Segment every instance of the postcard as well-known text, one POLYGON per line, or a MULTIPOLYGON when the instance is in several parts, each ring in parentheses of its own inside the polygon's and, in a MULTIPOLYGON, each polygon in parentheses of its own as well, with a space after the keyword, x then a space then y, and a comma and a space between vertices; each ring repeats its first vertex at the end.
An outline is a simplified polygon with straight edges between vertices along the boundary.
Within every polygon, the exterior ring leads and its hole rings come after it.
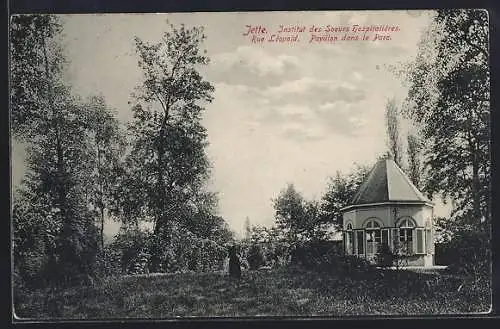
POLYGON ((270 317, 287 318, 485 314, 491 312, 491 205, 489 19, 486 9, 436 10, 218 12, 123 14, 12 15, 10 19, 10 82, 12 225, 12 293, 14 321, 91 320, 270 317))

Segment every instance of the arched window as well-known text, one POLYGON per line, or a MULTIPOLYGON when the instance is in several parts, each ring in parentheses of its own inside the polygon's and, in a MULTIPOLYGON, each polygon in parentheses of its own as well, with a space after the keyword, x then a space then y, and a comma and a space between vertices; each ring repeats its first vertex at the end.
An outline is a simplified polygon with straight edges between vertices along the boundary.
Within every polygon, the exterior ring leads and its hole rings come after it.
POLYGON ((347 255, 351 255, 354 254, 354 242, 353 244, 354 239, 354 235, 352 223, 348 223, 346 227, 346 231, 344 234, 345 240, 344 238, 345 244, 345 252, 347 255))
POLYGON ((414 253, 413 246, 414 234, 414 230, 416 226, 415 222, 412 218, 408 217, 402 217, 398 222, 398 227, 399 235, 397 247, 400 249, 398 251, 403 254, 410 255, 414 253))
POLYGON ((374 218, 371 218, 366 221, 364 226, 366 233, 366 250, 367 254, 373 254, 377 253, 379 246, 380 248, 382 238, 381 233, 381 228, 382 226, 379 220, 374 218))

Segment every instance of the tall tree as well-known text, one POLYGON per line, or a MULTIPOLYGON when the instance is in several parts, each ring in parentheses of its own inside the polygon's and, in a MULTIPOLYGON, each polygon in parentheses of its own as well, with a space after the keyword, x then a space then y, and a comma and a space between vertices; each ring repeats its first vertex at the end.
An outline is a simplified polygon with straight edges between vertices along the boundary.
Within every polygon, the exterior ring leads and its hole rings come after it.
POLYGON ((17 197, 14 201, 14 208, 27 210, 15 212, 14 226, 14 235, 18 234, 18 229, 24 226, 32 226, 41 229, 49 227, 51 245, 49 256, 54 277, 71 279, 80 274, 92 272, 96 233, 93 216, 88 207, 86 196, 86 188, 93 169, 89 164, 91 149, 88 143, 88 126, 82 108, 82 101, 71 95, 71 91, 63 79, 63 73, 66 62, 60 42, 61 25, 56 17, 45 15, 23 15, 13 17, 11 24, 12 45, 11 68, 12 85, 11 93, 12 124, 14 135, 25 143, 27 150, 27 172, 17 197), (32 202, 38 199, 44 202, 32 202))
POLYGON ((295 188, 293 184, 288 184, 287 187, 280 191, 280 193, 277 198, 273 200, 273 204, 275 212, 275 218, 277 227, 285 232, 286 237, 293 242, 298 241, 300 233, 302 233, 306 226, 306 215, 305 206, 306 202, 304 198, 295 188))
POLYGON ((408 165, 408 169, 409 177, 412 182, 417 188, 421 188, 422 166, 422 148, 423 150, 422 142, 417 134, 410 132, 407 136, 407 145, 408 165))
POLYGON ((37 121, 46 119, 52 109, 51 105, 55 102, 50 95, 54 94, 55 84, 61 75, 65 61, 60 43, 60 34, 62 30, 61 22, 57 17, 50 15, 15 15, 11 17, 10 32, 11 47, 10 52, 10 90, 11 102, 10 106, 11 116, 11 126, 13 135, 23 141, 37 135, 37 121))
POLYGON ((346 206, 348 206, 354 197, 363 181, 371 169, 367 166, 357 165, 351 172, 346 174, 338 171, 334 177, 330 177, 329 180, 327 190, 322 198, 320 207, 321 211, 322 222, 333 224, 336 229, 341 228, 343 221, 341 209, 346 206))
POLYGON ((244 226, 245 234, 244 238, 245 240, 249 240, 251 236, 252 230, 250 220, 248 216, 245 219, 244 226))
POLYGON ((387 141, 389 150, 394 160, 398 166, 402 167, 402 150, 400 138, 401 138, 400 125, 399 113, 395 98, 390 98, 386 104, 385 117, 386 121, 387 141))
POLYGON ((201 202, 206 209, 213 209, 215 205, 207 201, 216 200, 204 187, 209 174, 209 163, 205 151, 207 140, 206 131, 201 122, 204 105, 212 100, 213 86, 200 75, 199 68, 208 64, 209 59, 201 48, 205 37, 202 28, 196 27, 189 29, 182 25, 178 29, 171 25, 170 30, 164 33, 160 42, 151 44, 135 38, 136 46, 139 57, 139 67, 143 70, 144 79, 135 96, 139 104, 133 107, 134 119, 129 128, 133 135, 132 149, 128 161, 132 172, 127 183, 129 192, 125 199, 132 201, 128 206, 127 212, 152 220, 154 224, 154 235, 160 236, 168 231, 171 222, 181 222, 195 211, 201 202))
POLYGON ((436 15, 432 24, 423 36, 415 62, 409 75, 410 88, 408 98, 411 105, 407 114, 422 126, 422 134, 428 145, 426 165, 428 174, 425 189, 429 194, 439 193, 446 197, 451 197, 457 206, 453 213, 456 218, 467 219, 468 224, 478 224, 483 219, 488 219, 490 212, 490 120, 490 109, 488 33, 488 13, 484 10, 439 10, 436 15))
POLYGON ((109 217, 113 212, 117 212, 117 203, 116 196, 120 177, 123 173, 122 160, 126 146, 126 140, 120 125, 114 113, 108 108, 104 99, 102 96, 92 96, 84 103, 84 111, 85 119, 88 124, 89 134, 89 142, 93 150, 93 156, 90 160, 95 168, 92 176, 91 185, 88 189, 88 200, 99 214, 101 239, 101 249, 104 250, 104 227, 106 214, 109 217))

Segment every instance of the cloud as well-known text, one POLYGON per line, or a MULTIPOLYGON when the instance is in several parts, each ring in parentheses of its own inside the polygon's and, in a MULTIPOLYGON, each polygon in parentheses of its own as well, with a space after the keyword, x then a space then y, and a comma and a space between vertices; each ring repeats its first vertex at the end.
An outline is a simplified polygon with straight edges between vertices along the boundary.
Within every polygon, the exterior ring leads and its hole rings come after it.
POLYGON ((315 107, 290 104, 281 106, 277 106, 261 109, 260 115, 255 118, 256 121, 278 131, 281 136, 287 139, 299 142, 312 142, 327 138, 334 134, 338 134, 351 137, 359 135, 361 131, 366 125, 367 109, 361 104, 353 104, 343 101, 332 102, 324 103, 315 107))
POLYGON ((244 85, 258 87, 264 87, 278 85, 284 81, 290 79, 296 79, 300 74, 300 62, 297 57, 286 54, 272 55, 261 48, 253 46, 240 46, 233 52, 216 54, 212 58, 212 64, 209 74, 212 79, 216 81, 234 85, 244 85))
POLYGON ((273 102, 279 104, 306 104, 312 107, 318 106, 329 102, 344 101, 349 103, 353 102, 357 102, 365 99, 365 92, 348 83, 338 83, 337 81, 319 80, 310 77, 306 77, 301 79, 292 81, 288 81, 278 86, 268 88, 264 94, 273 102))
POLYGON ((360 73, 356 71, 353 71, 352 74, 352 78, 357 81, 361 81, 365 79, 364 78, 363 74, 360 73))
POLYGON ((326 135, 320 132, 314 132, 308 131, 304 129, 295 127, 296 128, 286 128, 281 134, 284 138, 298 142, 305 142, 318 141, 323 139, 327 136, 326 135))
POLYGON ((323 104, 323 105, 315 109, 315 112, 321 121, 329 131, 340 133, 345 135, 354 136, 358 134, 361 128, 365 127, 366 121, 363 117, 364 113, 362 106, 358 105, 349 104, 340 100, 339 102, 323 104))

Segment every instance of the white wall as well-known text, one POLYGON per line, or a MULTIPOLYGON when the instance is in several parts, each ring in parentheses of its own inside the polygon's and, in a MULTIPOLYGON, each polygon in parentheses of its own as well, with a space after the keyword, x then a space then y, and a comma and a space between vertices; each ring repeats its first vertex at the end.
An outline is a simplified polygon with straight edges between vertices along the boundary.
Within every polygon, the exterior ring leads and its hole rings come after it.
MULTIPOLYGON (((345 230, 347 223, 351 222, 354 229, 358 228, 362 228, 366 220, 372 217, 375 217, 382 221, 384 227, 391 227, 395 226, 394 219, 394 206, 390 205, 379 205, 377 206, 363 207, 343 213, 344 227, 345 230)), ((425 221, 432 219, 433 208, 427 205, 397 205, 397 219, 408 216, 412 218, 416 221, 417 226, 421 227, 425 226, 425 221)))

